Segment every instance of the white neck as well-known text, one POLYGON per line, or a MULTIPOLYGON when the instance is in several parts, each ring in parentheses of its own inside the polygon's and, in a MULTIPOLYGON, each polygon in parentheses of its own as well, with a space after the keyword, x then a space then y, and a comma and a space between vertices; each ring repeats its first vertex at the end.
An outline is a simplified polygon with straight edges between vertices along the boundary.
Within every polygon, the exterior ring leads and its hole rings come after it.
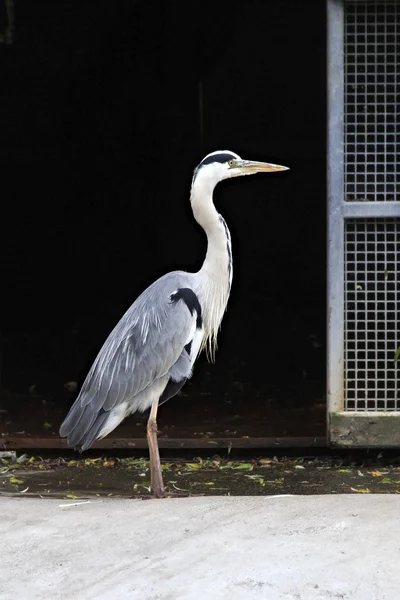
POLYGON ((203 176, 200 172, 193 182, 191 193, 191 203, 194 216, 196 220, 205 231, 208 243, 206 257, 198 274, 199 278, 199 295, 202 306, 205 335, 203 346, 207 345, 208 353, 212 360, 215 354, 217 335, 229 297, 232 274, 231 244, 229 231, 224 220, 217 212, 213 203, 213 192, 215 184, 203 176))

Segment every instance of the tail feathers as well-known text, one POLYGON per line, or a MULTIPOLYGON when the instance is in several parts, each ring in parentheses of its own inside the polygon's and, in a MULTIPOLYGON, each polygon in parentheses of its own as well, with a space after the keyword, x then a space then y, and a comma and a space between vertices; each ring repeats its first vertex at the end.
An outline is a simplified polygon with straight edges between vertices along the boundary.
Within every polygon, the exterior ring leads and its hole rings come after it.
POLYGON ((67 416, 61 426, 59 432, 61 437, 67 437, 67 441, 68 445, 82 451, 88 449, 95 440, 98 433, 107 418, 110 415, 102 409, 99 411, 94 411, 90 404, 82 407, 78 399, 71 408, 67 416))
POLYGON ((100 431, 108 417, 108 413, 102 412, 104 413, 98 414, 97 418, 85 435, 83 439, 79 443, 75 445, 75 449, 82 452, 90 448, 94 441, 99 438, 100 431))
MULTIPOLYGON (((59 433, 61 437, 67 437, 74 430, 81 420, 84 415, 90 415, 90 405, 84 404, 85 397, 80 394, 76 399, 60 427, 59 433)), ((91 414, 96 414, 93 410, 91 414)))
MULTIPOLYGON (((67 442, 70 447, 73 447, 81 452, 89 448, 96 439, 101 439, 106 436, 112 431, 130 414, 132 414, 131 405, 128 401, 123 402, 119 404, 110 411, 106 411, 102 408, 96 410, 91 402, 87 402, 88 395, 86 393, 82 398, 78 397, 66 417, 60 428, 60 437, 67 437, 67 442)), ((161 396, 159 402, 160 405, 167 401, 178 393, 185 383, 188 378, 184 378, 179 381, 174 381, 170 379, 161 396)), ((149 410, 145 410, 142 414, 140 420, 147 421, 149 410)), ((137 417, 139 415, 140 407, 138 411, 134 411, 137 417)))

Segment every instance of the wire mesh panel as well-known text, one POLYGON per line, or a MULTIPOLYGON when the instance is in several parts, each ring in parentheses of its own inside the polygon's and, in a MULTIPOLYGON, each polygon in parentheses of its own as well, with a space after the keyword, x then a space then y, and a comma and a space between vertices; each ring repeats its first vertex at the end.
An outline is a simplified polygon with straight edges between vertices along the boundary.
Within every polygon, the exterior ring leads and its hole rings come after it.
POLYGON ((329 443, 334 446, 363 447, 398 447, 400 443, 400 361, 394 362, 400 341, 400 132, 400 0, 327 0, 328 110, 328 243, 328 385, 329 443))
POLYGON ((399 262, 400 250, 400 221, 393 219, 381 219, 362 218, 347 221, 345 225, 345 287, 345 411, 393 411, 400 410, 400 370, 394 360, 395 355, 400 338, 400 266, 399 262))
POLYGON ((400 201, 400 186, 396 184, 400 176, 400 85, 400 2, 395 0, 355 0, 345 2, 345 25, 344 29, 345 61, 344 67, 345 101, 344 119, 345 123, 345 201, 400 201))

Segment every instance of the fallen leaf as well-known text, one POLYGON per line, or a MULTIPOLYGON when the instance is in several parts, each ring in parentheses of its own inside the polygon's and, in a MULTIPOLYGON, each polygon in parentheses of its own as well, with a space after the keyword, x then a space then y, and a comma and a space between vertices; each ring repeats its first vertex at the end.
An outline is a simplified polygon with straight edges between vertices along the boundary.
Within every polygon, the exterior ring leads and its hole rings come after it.
POLYGON ((145 489, 150 493, 151 491, 151 486, 149 485, 146 486, 146 485, 139 484, 139 487, 141 487, 145 489))
POLYGON ((78 506, 85 504, 91 503, 90 499, 85 501, 77 503, 63 504, 59 505, 60 508, 66 508, 78 506))
POLYGON ((274 461, 272 459, 266 458, 262 458, 259 460, 259 464, 262 465, 270 464, 274 461))
POLYGON ((203 466, 198 463, 187 463, 186 466, 191 469, 201 469, 202 467, 203 466))
POLYGON ((19 464, 26 462, 28 458, 28 455, 26 454, 24 454, 16 458, 16 462, 19 464))
POLYGON ((340 473, 350 473, 353 471, 350 469, 337 469, 337 472, 340 473))
POLYGON ((253 469, 253 465, 250 463, 241 463, 234 467, 232 467, 236 470, 251 470, 253 469))
POLYGON ((364 494, 369 494, 370 492, 371 491, 367 488, 357 488, 359 489, 353 488, 351 487, 350 489, 354 492, 364 494))
POLYGON ((114 466, 115 462, 112 460, 108 461, 104 461, 103 464, 104 467, 110 467, 114 466))
POLYGON ((24 481, 16 478, 15 477, 11 477, 9 480, 10 483, 15 484, 20 484, 24 483, 24 481))
POLYGON ((265 486, 265 480, 263 476, 257 475, 244 475, 248 478, 258 483, 262 486, 265 486))
POLYGON ((297 465, 293 468, 298 469, 304 469, 306 468, 302 465, 298 465, 300 464, 297 465))
POLYGON ((138 467, 143 468, 148 466, 148 461, 142 459, 142 460, 135 459, 129 458, 121 458, 117 459, 120 463, 127 466, 138 467))
POLYGON ((372 471, 367 473, 375 477, 383 477, 383 474, 381 472, 377 471, 372 471))
POLYGON ((179 491, 187 492, 189 491, 188 489, 180 488, 173 483, 174 484, 172 484, 175 489, 179 491))
POLYGON ((204 482, 204 485, 210 486, 214 486, 215 484, 215 482, 204 482))

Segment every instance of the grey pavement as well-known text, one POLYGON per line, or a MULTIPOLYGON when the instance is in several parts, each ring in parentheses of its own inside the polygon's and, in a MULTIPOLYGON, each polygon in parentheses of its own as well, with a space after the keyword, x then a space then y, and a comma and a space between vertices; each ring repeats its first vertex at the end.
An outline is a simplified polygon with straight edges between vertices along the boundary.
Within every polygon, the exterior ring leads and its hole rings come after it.
POLYGON ((115 600, 123 599, 158 600, 251 600, 255 599, 278 600, 398 600, 400 596, 400 538, 399 531, 400 495, 353 495, 324 496, 207 497, 145 501, 135 500, 96 500, 83 504, 59 500, 2 498, 0 528, 0 600, 22 599, 115 600))

